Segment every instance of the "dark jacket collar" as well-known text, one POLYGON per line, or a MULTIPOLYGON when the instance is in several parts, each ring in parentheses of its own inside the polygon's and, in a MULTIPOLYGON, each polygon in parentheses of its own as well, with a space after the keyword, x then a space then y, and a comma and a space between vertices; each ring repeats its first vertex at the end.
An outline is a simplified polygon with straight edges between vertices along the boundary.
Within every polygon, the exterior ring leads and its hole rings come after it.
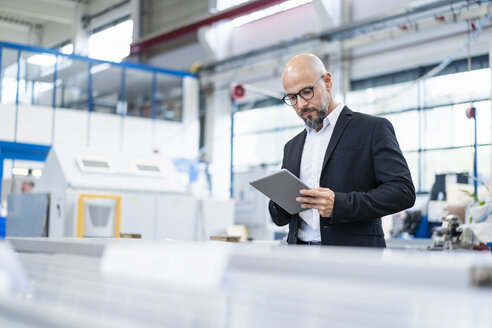
MULTIPOLYGON (((346 106, 344 106, 337 121, 332 135, 326 151, 323 163, 323 168, 324 168, 334 150, 344 131, 346 127, 350 121, 352 117, 353 112, 346 106)), ((293 139, 292 151, 289 151, 289 154, 293 154, 292 158, 284 159, 285 167, 287 169, 291 172, 298 177, 300 176, 300 168, 303 149, 307 134, 305 129, 293 139)))

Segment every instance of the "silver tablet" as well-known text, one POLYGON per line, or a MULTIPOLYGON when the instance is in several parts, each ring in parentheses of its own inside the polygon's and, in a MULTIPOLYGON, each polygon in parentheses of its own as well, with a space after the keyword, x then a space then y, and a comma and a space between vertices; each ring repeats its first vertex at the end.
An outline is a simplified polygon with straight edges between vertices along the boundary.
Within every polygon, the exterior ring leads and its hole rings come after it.
POLYGON ((284 169, 254 181, 251 181, 250 184, 290 214, 295 214, 307 210, 307 209, 301 207, 302 203, 296 202, 296 197, 301 196, 298 190, 305 189, 311 189, 297 177, 286 169, 284 169))

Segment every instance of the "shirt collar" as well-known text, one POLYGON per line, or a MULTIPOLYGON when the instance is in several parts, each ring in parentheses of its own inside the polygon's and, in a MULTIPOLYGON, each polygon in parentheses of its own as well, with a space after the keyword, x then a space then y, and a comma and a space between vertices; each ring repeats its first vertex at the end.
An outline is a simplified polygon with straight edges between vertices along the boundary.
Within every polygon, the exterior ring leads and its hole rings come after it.
POLYGON ((306 126, 306 130, 308 134, 315 133, 319 133, 323 132, 330 124, 333 128, 335 126, 339 116, 341 112, 344 107, 344 105, 341 101, 334 109, 331 113, 326 116, 323 121, 323 126, 321 130, 317 131, 306 126))

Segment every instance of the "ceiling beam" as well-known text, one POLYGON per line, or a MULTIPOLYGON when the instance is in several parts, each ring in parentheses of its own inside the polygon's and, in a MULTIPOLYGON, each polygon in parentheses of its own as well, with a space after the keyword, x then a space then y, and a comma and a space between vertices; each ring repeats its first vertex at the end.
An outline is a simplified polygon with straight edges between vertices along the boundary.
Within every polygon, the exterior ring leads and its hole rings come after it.
POLYGON ((26 0, 22 1, 14 0, 2 0, 0 6, 0 12, 9 13, 13 15, 16 15, 28 17, 38 20, 47 22, 51 22, 69 25, 73 24, 73 11, 77 3, 71 1, 49 0, 26 0))

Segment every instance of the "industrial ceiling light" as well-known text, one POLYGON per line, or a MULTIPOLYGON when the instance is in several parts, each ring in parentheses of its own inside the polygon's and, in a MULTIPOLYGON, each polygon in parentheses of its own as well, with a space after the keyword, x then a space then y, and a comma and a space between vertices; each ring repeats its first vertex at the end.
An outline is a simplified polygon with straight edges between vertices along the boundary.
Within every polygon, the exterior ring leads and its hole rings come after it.
POLYGON ((34 177, 38 177, 42 176, 42 172, 43 173, 41 169, 34 169, 32 170, 32 174, 34 177))
POLYGON ((26 168, 20 168, 16 167, 18 168, 13 168, 12 171, 13 175, 22 176, 27 176, 29 172, 30 171, 26 168))

